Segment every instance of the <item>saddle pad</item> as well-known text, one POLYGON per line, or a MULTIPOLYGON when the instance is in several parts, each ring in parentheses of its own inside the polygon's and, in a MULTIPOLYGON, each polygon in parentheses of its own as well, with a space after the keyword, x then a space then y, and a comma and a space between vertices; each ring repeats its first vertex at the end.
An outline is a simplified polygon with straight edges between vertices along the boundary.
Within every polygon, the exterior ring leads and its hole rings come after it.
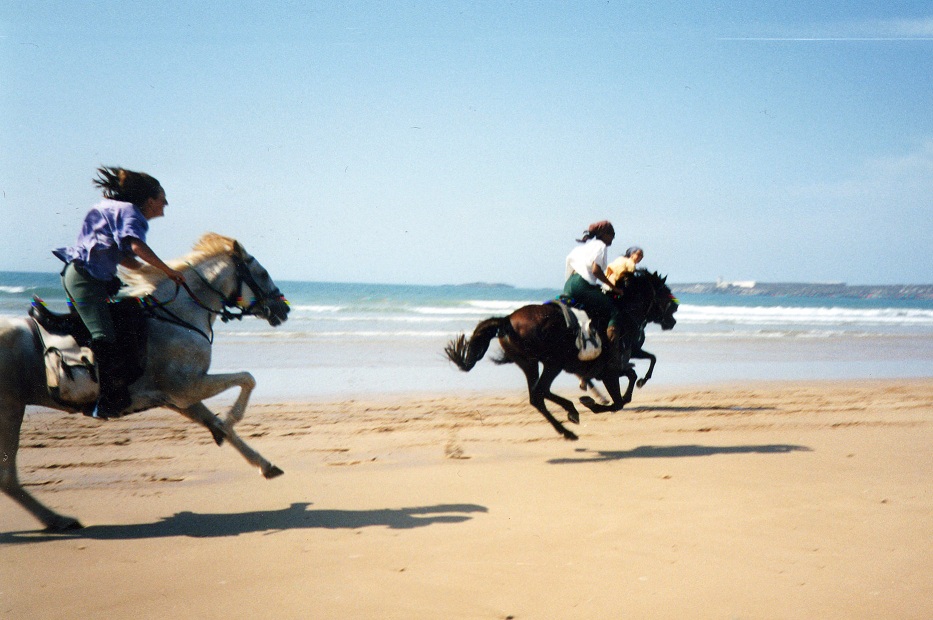
POLYGON ((562 311, 568 328, 576 333, 576 346, 578 350, 578 358, 582 361, 590 361, 597 358, 601 354, 602 348, 601 339, 589 316, 583 310, 569 306, 561 299, 554 300, 562 311))
POLYGON ((43 326, 34 320, 42 347, 46 370, 46 380, 49 393, 56 401, 68 405, 82 405, 96 400, 99 392, 99 388, 94 367, 94 358, 92 350, 88 347, 80 346, 72 336, 51 333, 43 326))
POLYGON ((572 307, 569 311, 573 312, 579 325, 577 333, 576 344, 579 352, 577 357, 582 361, 590 361, 600 356, 602 350, 601 339, 589 316, 581 310, 572 307))

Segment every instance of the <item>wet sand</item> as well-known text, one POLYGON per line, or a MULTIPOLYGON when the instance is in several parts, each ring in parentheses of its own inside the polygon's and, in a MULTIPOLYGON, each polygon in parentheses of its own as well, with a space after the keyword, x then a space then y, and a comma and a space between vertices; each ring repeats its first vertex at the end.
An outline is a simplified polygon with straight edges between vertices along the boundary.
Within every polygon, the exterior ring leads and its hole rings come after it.
POLYGON ((363 399, 253 404, 238 429, 248 442, 287 473, 266 481, 228 446, 215 447, 208 432, 167 411, 154 411, 107 423, 38 409, 26 415, 19 458, 21 479, 41 501, 84 522, 85 529, 62 535, 44 535, 34 518, 0 496, 0 618, 516 618, 933 618, 933 379, 753 383, 695 387, 645 387, 623 413, 597 415, 582 411, 578 442, 563 441, 516 390, 487 394, 367 396, 363 399))

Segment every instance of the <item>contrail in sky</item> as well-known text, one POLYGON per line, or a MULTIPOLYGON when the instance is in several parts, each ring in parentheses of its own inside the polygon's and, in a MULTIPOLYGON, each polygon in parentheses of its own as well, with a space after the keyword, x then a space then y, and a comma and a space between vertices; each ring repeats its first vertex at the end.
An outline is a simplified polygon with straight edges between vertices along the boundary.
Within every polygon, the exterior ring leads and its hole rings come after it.
POLYGON ((819 42, 826 41, 933 41, 933 37, 716 37, 720 41, 753 41, 806 42, 815 41, 819 42))

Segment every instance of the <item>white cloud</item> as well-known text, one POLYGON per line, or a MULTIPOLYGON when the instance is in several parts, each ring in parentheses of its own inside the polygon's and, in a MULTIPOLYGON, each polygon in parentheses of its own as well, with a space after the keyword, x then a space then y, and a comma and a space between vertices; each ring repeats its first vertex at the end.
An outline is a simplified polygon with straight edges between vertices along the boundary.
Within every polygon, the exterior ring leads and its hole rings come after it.
POLYGON ((933 38, 933 17, 910 19, 898 19, 882 20, 874 22, 869 22, 867 26, 869 30, 879 33, 883 36, 902 38, 933 38))
POLYGON ((775 26, 771 29, 766 27, 766 31, 747 36, 720 37, 719 40, 745 41, 876 41, 901 40, 933 40, 933 17, 899 18, 831 23, 775 26))

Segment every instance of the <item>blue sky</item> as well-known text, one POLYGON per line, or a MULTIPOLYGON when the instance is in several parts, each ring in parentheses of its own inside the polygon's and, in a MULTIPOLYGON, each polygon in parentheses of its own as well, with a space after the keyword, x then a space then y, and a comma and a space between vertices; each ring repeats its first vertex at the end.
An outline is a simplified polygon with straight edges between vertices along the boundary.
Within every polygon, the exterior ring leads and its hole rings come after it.
POLYGON ((646 248, 645 264, 673 280, 845 281, 851 284, 931 283, 933 274, 933 6, 926 2, 823 2, 814 7, 783 2, 269 2, 0 2, 0 270, 58 271, 49 249, 73 242, 85 211, 98 199, 90 180, 101 163, 148 171, 162 181, 170 201, 166 217, 152 222, 148 242, 164 259, 184 254, 201 233, 211 230, 236 237, 279 279, 428 284, 486 281, 556 288, 562 285, 564 258, 589 222, 610 218, 619 232, 611 256, 636 243, 646 248))

